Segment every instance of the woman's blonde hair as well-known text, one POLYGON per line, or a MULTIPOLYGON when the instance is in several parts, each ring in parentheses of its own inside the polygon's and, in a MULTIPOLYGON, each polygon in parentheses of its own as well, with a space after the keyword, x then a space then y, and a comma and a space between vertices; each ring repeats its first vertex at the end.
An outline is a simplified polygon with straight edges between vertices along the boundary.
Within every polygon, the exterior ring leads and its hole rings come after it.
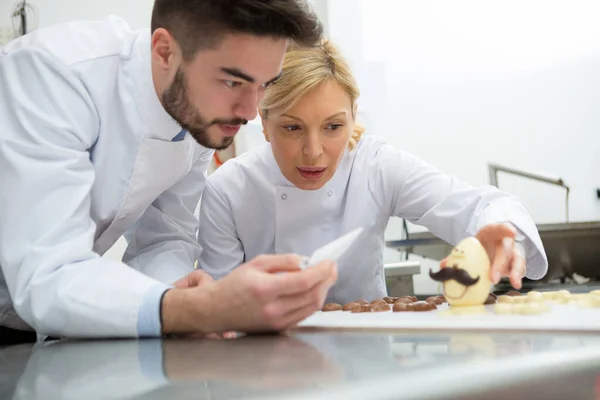
MULTIPOLYGON (((295 45, 290 45, 284 58, 281 78, 273 85, 268 88, 264 98, 259 106, 262 118, 267 119, 270 112, 277 110, 280 116, 292 107, 298 99, 316 87, 328 81, 333 81, 340 85, 350 97, 352 109, 352 116, 355 120, 356 101, 360 94, 358 86, 348 64, 335 46, 330 41, 326 40, 318 45, 311 47, 302 47, 295 45)), ((354 122, 354 130, 349 141, 350 151, 355 147, 364 131, 363 127, 354 122)))

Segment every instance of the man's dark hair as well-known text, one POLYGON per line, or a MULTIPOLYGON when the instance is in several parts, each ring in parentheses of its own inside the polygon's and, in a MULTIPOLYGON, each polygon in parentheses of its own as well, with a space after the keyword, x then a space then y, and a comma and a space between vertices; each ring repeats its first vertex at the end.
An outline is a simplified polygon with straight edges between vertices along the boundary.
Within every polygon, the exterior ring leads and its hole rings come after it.
POLYGON ((151 22, 151 28, 152 32, 159 28, 163 28, 169 31, 181 46, 185 60, 191 60, 199 50, 216 47, 227 33, 240 33, 279 38, 290 39, 299 44, 310 46, 317 43, 321 39, 323 28, 316 15, 305 0, 155 0, 151 22))

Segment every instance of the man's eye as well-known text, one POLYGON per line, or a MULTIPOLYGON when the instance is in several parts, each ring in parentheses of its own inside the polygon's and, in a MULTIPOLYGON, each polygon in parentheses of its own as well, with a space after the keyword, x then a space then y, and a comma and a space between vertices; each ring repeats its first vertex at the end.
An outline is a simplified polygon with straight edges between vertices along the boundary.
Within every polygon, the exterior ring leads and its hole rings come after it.
POLYGON ((262 85, 263 88, 266 89, 268 88, 277 82, 278 81, 270 81, 272 82, 268 82, 262 85))
POLYGON ((227 80, 223 80, 223 83, 227 86, 231 88, 233 88, 241 85, 241 82, 237 81, 227 80))

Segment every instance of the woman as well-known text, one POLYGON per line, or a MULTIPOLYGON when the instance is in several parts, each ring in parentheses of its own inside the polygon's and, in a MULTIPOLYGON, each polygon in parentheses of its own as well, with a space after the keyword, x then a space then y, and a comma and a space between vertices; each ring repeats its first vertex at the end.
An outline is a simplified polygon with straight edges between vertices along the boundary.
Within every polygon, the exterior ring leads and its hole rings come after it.
POLYGON ((199 241, 203 249, 199 265, 217 280, 242 263, 262 253, 296 253, 309 256, 315 249, 357 227, 365 229, 357 244, 338 261, 338 280, 329 292, 327 301, 342 303, 359 299, 370 300, 386 296, 383 262, 384 233, 390 217, 397 216, 426 227, 435 235, 454 245, 466 236, 477 235, 492 260, 492 281, 497 283, 502 276, 509 276, 513 287, 520 288, 523 275, 534 280, 543 277, 547 270, 547 260, 537 229, 526 208, 519 200, 490 186, 475 188, 444 173, 416 157, 387 144, 380 138, 371 135, 362 137, 363 130, 355 122, 359 90, 346 62, 331 43, 326 42, 315 48, 290 48, 284 58, 282 79, 268 89, 259 109, 267 144, 241 156, 228 161, 209 177, 201 201, 199 241))

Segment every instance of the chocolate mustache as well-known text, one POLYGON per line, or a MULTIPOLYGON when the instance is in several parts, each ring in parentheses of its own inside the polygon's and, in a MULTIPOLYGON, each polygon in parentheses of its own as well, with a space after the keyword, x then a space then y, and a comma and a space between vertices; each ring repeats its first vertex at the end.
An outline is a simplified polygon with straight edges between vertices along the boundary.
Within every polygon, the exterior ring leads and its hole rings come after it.
POLYGON ((480 277, 475 278, 471 278, 469 274, 465 270, 461 269, 456 266, 442 268, 438 273, 433 273, 430 268, 429 274, 432 279, 436 281, 444 282, 448 280, 452 279, 465 286, 470 286, 475 284, 479 281, 480 277))

